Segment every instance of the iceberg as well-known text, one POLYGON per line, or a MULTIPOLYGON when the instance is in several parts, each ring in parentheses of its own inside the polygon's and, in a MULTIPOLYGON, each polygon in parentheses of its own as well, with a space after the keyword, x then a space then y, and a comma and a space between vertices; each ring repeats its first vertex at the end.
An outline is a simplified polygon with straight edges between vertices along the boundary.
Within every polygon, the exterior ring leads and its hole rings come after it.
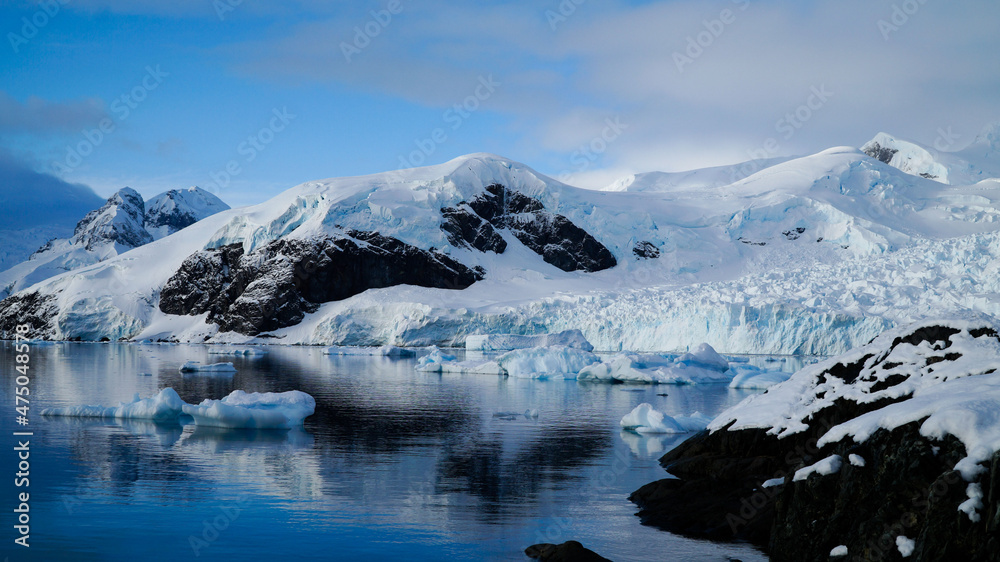
POLYGON ((688 384, 726 382, 730 380, 733 374, 729 368, 729 362, 721 356, 708 344, 702 343, 692 352, 686 353, 678 357, 672 355, 625 353, 619 353, 607 361, 587 366, 579 372, 578 380, 616 382, 632 382, 660 384, 688 384))
POLYGON ((191 416, 197 426, 233 429, 290 429, 300 427, 304 419, 315 412, 315 399, 308 394, 300 391, 292 391, 277 393, 248 393, 241 390, 234 391, 221 400, 206 399, 201 404, 195 405, 184 402, 174 389, 167 387, 153 397, 141 399, 137 394, 131 402, 109 407, 89 405, 46 409, 42 411, 42 416, 89 418, 180 423, 181 416, 186 414, 191 416))
POLYGON ((224 348, 222 349, 213 349, 208 352, 209 355, 219 355, 252 356, 260 356, 267 355, 268 351, 266 350, 250 348, 240 348, 230 349, 224 348))
POLYGON ((137 393, 131 402, 121 402, 117 407, 107 407, 96 405, 87 405, 59 408, 42 409, 42 416, 88 418, 100 418, 122 420, 145 420, 159 422, 177 421, 185 404, 173 388, 165 388, 154 396, 149 398, 141 399, 137 393))
POLYGON ((193 361, 188 361, 180 367, 179 371, 183 373, 203 372, 212 373, 235 373, 236 369, 231 362, 216 363, 203 365, 193 361))
POLYGON ((696 412, 689 416, 672 417, 656 410, 649 403, 642 403, 621 419, 620 424, 623 429, 642 434, 674 434, 700 431, 706 428, 711 421, 709 417, 696 412))
POLYGON ((247 393, 241 390, 237 390, 220 400, 207 399, 198 405, 184 404, 183 412, 193 417, 197 425, 204 426, 237 429, 290 429, 302 425, 305 418, 314 413, 316 404, 314 398, 308 394, 300 391, 290 391, 278 393, 247 393))
POLYGON ((517 378, 554 378, 575 379, 580 371, 590 365, 601 362, 599 358, 593 353, 576 348, 561 346, 552 346, 548 347, 539 347, 510 351, 497 359, 497 363, 509 376, 517 378))
POLYGON ((791 373, 765 370, 749 365, 734 366, 731 370, 735 375, 728 387, 738 389, 765 389, 787 380, 791 377, 791 373))
POLYGON ((389 345, 378 346, 380 347, 368 346, 331 346, 324 349, 323 353, 326 355, 349 356, 373 356, 396 357, 412 357, 416 355, 416 350, 389 345))

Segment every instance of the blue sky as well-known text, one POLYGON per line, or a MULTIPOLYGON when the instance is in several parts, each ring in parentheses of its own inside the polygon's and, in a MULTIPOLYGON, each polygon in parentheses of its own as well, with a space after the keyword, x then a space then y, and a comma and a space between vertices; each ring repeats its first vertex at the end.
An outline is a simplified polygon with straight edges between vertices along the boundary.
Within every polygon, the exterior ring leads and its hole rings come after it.
POLYGON ((934 0, 805 2, 737 0, 662 2, 571 0, 455 3, 397 0, 354 2, 227 0, 11 0, 1 6, 0 154, 38 173, 89 186, 104 198, 127 184, 149 197, 167 189, 197 185, 210 189, 234 206, 259 202, 300 182, 327 177, 368 174, 413 165, 439 163, 471 152, 494 152, 582 186, 597 187, 628 173, 657 170, 672 171, 738 162, 761 156, 812 153, 834 145, 860 145, 881 130, 931 145, 943 128, 969 143, 986 123, 1000 119, 1000 4, 994 1, 947 3, 934 0))

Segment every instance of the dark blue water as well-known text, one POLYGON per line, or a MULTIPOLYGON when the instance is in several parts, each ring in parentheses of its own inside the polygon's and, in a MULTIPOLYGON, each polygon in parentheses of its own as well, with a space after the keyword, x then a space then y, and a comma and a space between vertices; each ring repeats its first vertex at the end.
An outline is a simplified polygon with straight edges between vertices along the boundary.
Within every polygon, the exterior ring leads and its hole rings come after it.
POLYGON ((15 426, 13 344, 0 345, 0 426, 3 436, 0 458, 3 555, 11 561, 104 560, 526 560, 522 550, 533 543, 576 540, 614 560, 765 560, 763 555, 747 545, 724 545, 686 539, 642 526, 626 496, 641 485, 666 476, 655 460, 684 437, 644 438, 618 431, 619 418, 643 401, 671 414, 716 413, 748 394, 718 385, 644 387, 509 379, 494 376, 417 373, 414 360, 373 357, 329 357, 316 348, 272 348, 260 358, 208 355, 210 347, 124 344, 55 344, 31 348, 31 409, 27 428, 15 426), (114 405, 136 393, 147 397, 169 385, 188 402, 222 397, 233 390, 260 391, 303 390, 317 398, 317 410, 301 431, 224 431, 182 426, 41 418, 40 408, 84 404, 114 405), (31 430, 29 488, 14 488, 17 461, 12 431, 31 430), (232 377, 180 375, 177 368, 186 360, 234 362, 239 371, 232 377), (30 492, 30 549, 15 546, 14 511, 18 491, 30 492), (520 412, 537 408, 539 417, 494 417, 497 412, 520 412))

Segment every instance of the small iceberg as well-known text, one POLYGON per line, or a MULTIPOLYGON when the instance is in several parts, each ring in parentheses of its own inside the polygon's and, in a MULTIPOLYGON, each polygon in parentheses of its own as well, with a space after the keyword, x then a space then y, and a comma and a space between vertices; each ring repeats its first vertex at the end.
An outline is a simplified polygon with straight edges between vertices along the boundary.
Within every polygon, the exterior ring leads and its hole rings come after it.
POLYGON ((220 400, 207 399, 198 405, 183 404, 183 412, 193 417, 196 425, 203 426, 236 429, 289 429, 302 425, 305 418, 314 413, 316 404, 314 398, 308 394, 300 391, 291 391, 279 393, 247 393, 241 390, 237 390, 220 400))
POLYGON ((203 365, 195 361, 188 361, 180 367, 179 371, 183 373, 235 373, 236 369, 231 362, 216 363, 203 365))
POLYGON ((739 389, 765 389, 787 380, 791 377, 791 373, 776 371, 765 370, 749 365, 741 365, 733 367, 732 371, 736 373, 733 379, 729 385, 730 388, 739 389))
POLYGON ((114 419, 119 420, 140 420, 179 423, 183 414, 191 416, 197 426, 233 429, 290 429, 302 426, 304 419, 315 412, 315 399, 308 394, 300 391, 292 391, 277 393, 248 393, 238 389, 219 401, 207 399, 197 405, 188 404, 182 400, 173 388, 165 388, 153 397, 141 399, 136 395, 131 403, 121 403, 115 407, 93 406, 78 406, 62 408, 50 408, 42 411, 43 416, 114 419))
POLYGON ((88 405, 59 408, 50 408, 42 410, 42 416, 86 418, 100 418, 122 420, 142 420, 158 422, 176 421, 182 412, 182 407, 186 404, 173 388, 165 388, 153 397, 141 399, 137 393, 130 403, 121 402, 115 407, 88 405))
POLYGON ((729 382, 732 377, 729 362, 706 343, 702 343, 693 351, 679 356, 663 354, 620 353, 603 362, 599 362, 584 368, 579 372, 578 381, 629 382, 684 385, 689 384, 729 382))
POLYGON ((601 362, 599 358, 591 352, 571 347, 561 346, 551 346, 547 347, 539 347, 510 351, 497 359, 497 363, 509 376, 517 378, 553 378, 576 379, 579 372, 586 367, 601 362))
POLYGON ((642 403, 621 419, 620 424, 623 429, 637 433, 669 434, 686 433, 704 430, 712 420, 708 417, 697 412, 689 416, 682 416, 672 417, 656 410, 649 403, 642 403))

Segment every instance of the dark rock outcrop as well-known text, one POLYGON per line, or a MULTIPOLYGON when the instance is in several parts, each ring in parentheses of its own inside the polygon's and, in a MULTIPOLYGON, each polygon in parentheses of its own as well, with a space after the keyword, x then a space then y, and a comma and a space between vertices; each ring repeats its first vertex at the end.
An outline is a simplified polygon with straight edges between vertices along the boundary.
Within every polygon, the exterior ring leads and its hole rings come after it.
POLYGON ((609 562, 611 561, 586 548, 580 543, 576 541, 568 541, 558 545, 546 543, 534 545, 525 549, 525 553, 529 558, 539 560, 543 562, 609 562))
POLYGON ((486 187, 486 191, 468 203, 442 209, 444 220, 441 227, 447 234, 451 243, 461 246, 470 246, 479 250, 503 253, 507 245, 496 231, 506 229, 528 248, 541 256, 543 260, 565 271, 582 271, 593 272, 613 267, 618 264, 612 253, 594 237, 562 215, 548 211, 540 201, 499 184, 493 184, 486 187))
POLYGON ((884 147, 877 143, 873 143, 865 146, 863 150, 869 156, 886 164, 889 164, 894 156, 899 151, 888 147, 884 147))
POLYGON ((957 508, 967 498, 967 484, 953 467, 968 454, 962 442, 950 435, 935 440, 919 433, 923 420, 876 432, 859 444, 849 438, 818 446, 818 439, 834 426, 910 398, 910 392, 892 390, 915 376, 935 376, 944 365, 962 359, 951 347, 956 336, 996 346, 997 332, 989 327, 968 330, 944 325, 926 326, 892 339, 880 350, 876 344, 821 371, 813 391, 820 402, 831 388, 850 384, 852 399, 838 398, 804 418, 809 429, 778 436, 764 428, 731 430, 732 424, 713 433, 701 432, 662 457, 660 462, 675 478, 651 483, 634 492, 630 499, 641 507, 642 522, 680 534, 718 540, 746 540, 766 548, 773 561, 829 560, 832 548, 847 546, 850 560, 903 560, 895 542, 901 536, 913 540, 916 548, 908 560, 921 561, 952 560, 983 561, 1000 559, 1000 454, 993 455, 976 482, 984 493, 977 523, 957 508), (843 461, 838 472, 791 481, 795 471, 837 454, 843 461), (909 357, 915 369, 900 369, 899 357, 909 357), (863 460, 863 467, 850 463, 851 454, 863 460))
POLYGON ((321 303, 345 299, 369 289, 405 284, 436 288, 463 289, 484 277, 482 271, 471 269, 443 254, 422 250, 396 239, 369 232, 348 231, 346 237, 305 240, 280 239, 245 255, 240 244, 199 252, 187 258, 161 290, 159 308, 167 314, 190 315, 208 313, 208 320, 219 325, 222 330, 252 335, 297 324, 306 313, 315 311, 321 303))
POLYGON ((16 338, 16 330, 18 325, 29 325, 29 332, 20 336, 34 339, 43 339, 51 336, 52 332, 51 320, 56 316, 56 297, 34 292, 14 295, 0 301, 0 339, 9 340, 16 338))
POLYGON ((660 250, 652 242, 646 241, 641 241, 636 243, 632 250, 633 254, 639 259, 655 259, 660 257, 660 250))

